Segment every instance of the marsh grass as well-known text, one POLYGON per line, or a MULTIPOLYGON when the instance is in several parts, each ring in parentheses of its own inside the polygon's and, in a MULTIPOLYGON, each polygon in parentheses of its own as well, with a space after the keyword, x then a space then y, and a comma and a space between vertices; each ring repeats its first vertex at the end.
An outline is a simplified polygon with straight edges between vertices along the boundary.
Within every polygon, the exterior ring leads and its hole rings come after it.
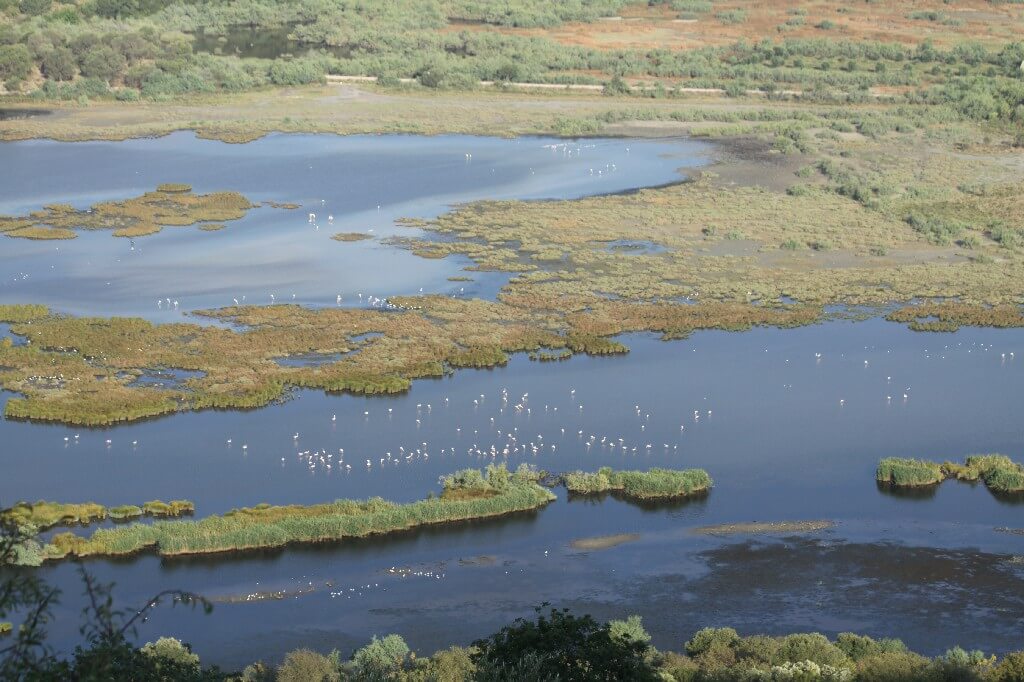
POLYGON ((35 239, 71 239, 77 237, 76 230, 111 230, 114 236, 134 238, 156 233, 169 226, 189 226, 198 223, 206 223, 199 228, 208 231, 224 227, 220 222, 240 219, 254 206, 238 192, 220 192, 203 195, 192 194, 190 185, 171 183, 159 185, 156 191, 121 201, 112 201, 95 204, 88 210, 80 211, 67 204, 49 205, 27 216, 11 217, 0 216, 0 232, 8 236, 35 239))
POLYGON ((936 463, 923 460, 904 458, 886 458, 880 461, 876 473, 876 479, 880 482, 889 484, 899 487, 929 486, 938 484, 945 480, 945 476, 940 465, 936 463))
POLYGON ((574 472, 564 475, 564 485, 570 493, 586 495, 599 494, 605 492, 616 492, 627 498, 641 500, 649 500, 682 497, 703 493, 710 489, 714 483, 707 472, 701 469, 675 470, 653 468, 647 471, 616 471, 608 467, 603 467, 595 473, 574 472))
POLYGON ((915 331, 950 332, 957 331, 962 326, 981 326, 1001 328, 1011 328, 1024 327, 1024 312, 1019 305, 1008 304, 991 306, 948 301, 904 306, 888 314, 886 319, 907 324, 909 328, 915 331))
POLYGON ((19 526, 33 529, 38 532, 59 525, 87 525, 92 522, 109 518, 116 520, 122 520, 139 517, 145 515, 156 517, 176 517, 194 512, 194 503, 186 500, 174 500, 168 503, 157 500, 148 502, 141 506, 131 505, 122 505, 109 508, 93 502, 71 504, 51 502, 41 500, 34 503, 19 502, 9 508, 0 511, 0 518, 13 521, 19 526))
POLYGON ((969 455, 963 464, 949 461, 940 464, 932 461, 900 458, 887 458, 880 461, 876 474, 877 480, 881 483, 899 487, 910 487, 933 486, 949 478, 962 481, 972 482, 982 480, 993 494, 1015 494, 1024 493, 1024 466, 1001 454, 969 455))
POLYGON ((89 538, 67 533, 54 536, 42 550, 42 558, 51 560, 69 557, 129 555, 152 548, 162 556, 212 553, 282 547, 288 544, 323 542, 381 534, 427 525, 490 517, 536 509, 556 498, 548 491, 535 483, 535 473, 522 469, 512 474, 503 466, 490 466, 485 473, 467 469, 444 479, 442 496, 406 504, 398 504, 378 498, 363 501, 341 500, 326 504, 278 506, 262 505, 232 510, 224 514, 195 521, 162 521, 149 524, 132 523, 121 527, 96 530, 89 538))

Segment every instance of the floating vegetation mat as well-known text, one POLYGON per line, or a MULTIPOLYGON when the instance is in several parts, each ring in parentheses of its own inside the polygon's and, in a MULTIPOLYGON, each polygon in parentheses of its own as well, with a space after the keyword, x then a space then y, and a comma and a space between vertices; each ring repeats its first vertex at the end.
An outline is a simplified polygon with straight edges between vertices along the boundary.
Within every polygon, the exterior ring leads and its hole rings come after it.
POLYGON ((139 237, 159 232, 166 226, 189 226, 201 223, 200 229, 210 231, 223 229, 222 221, 236 220, 245 216, 247 211, 256 207, 238 192, 220 192, 203 195, 195 195, 188 184, 160 184, 156 190, 131 199, 98 203, 86 210, 78 210, 67 204, 54 204, 25 216, 0 216, 0 232, 12 237, 35 239, 74 239, 77 235, 76 230, 111 230, 115 237, 139 237))

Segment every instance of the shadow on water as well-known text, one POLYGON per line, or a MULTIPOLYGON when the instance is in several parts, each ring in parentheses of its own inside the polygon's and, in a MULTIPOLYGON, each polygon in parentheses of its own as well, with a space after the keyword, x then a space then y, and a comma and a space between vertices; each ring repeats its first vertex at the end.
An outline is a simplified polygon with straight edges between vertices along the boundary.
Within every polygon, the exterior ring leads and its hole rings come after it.
POLYGON ((566 498, 570 504, 578 504, 594 506, 601 506, 609 499, 634 506, 645 512, 657 513, 688 508, 699 510, 705 507, 710 496, 710 491, 705 491, 691 495, 659 499, 640 499, 628 496, 616 491, 595 494, 577 494, 569 493, 566 498))
MULTIPOLYGON (((514 529, 526 530, 538 521, 544 508, 510 513, 498 517, 452 521, 364 537, 314 543, 293 543, 280 548, 243 550, 226 553, 161 557, 162 568, 172 573, 176 569, 187 569, 195 567, 224 567, 246 563, 275 562, 289 554, 289 561, 318 563, 336 558, 343 554, 347 561, 357 561, 362 555, 375 556, 386 553, 400 554, 414 550, 426 543, 457 544, 475 539, 492 538, 495 533, 504 533, 514 529)), ((132 559, 121 558, 124 563, 130 563, 132 559)))
POLYGON ((904 486, 896 486, 888 482, 876 481, 876 486, 879 491, 884 494, 895 498, 914 501, 926 501, 935 498, 938 489, 941 484, 937 483, 932 485, 908 487, 904 486))
MULTIPOLYGON (((928 501, 934 499, 942 483, 925 486, 907 487, 899 487, 886 482, 876 481, 876 488, 885 495, 900 499, 915 501, 928 501)), ((959 485, 989 493, 1000 504, 1011 506, 1016 506, 1024 504, 1024 492, 1009 493, 990 490, 981 481, 949 481, 944 485, 959 485)))

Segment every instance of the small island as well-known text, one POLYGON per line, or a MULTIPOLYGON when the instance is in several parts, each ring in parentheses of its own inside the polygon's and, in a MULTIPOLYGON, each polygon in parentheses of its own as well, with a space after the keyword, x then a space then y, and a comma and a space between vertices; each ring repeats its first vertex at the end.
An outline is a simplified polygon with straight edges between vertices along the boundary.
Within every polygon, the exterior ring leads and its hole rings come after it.
POLYGON ((675 470, 655 468, 645 471, 615 471, 609 467, 603 467, 595 473, 573 472, 563 476, 564 485, 571 494, 589 495, 607 492, 617 493, 628 499, 645 500, 672 499, 705 493, 714 485, 711 478, 704 469, 675 470))
POLYGON ((1024 466, 1001 454, 968 455, 964 464, 947 461, 941 464, 933 461, 905 458, 886 458, 880 461, 876 473, 878 483, 896 488, 910 488, 935 486, 948 479, 970 482, 982 480, 992 493, 1003 494, 1024 493, 1024 466))

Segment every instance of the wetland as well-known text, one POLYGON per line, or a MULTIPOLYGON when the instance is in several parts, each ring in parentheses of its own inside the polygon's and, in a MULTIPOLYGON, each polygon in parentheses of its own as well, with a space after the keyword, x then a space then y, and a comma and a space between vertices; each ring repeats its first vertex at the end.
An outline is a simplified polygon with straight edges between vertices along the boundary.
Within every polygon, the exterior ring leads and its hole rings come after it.
MULTIPOLYGON (((217 606, 209 616, 157 606, 140 627, 140 637, 175 636, 191 643, 204 662, 239 669, 259 657, 276 662, 298 647, 353 650, 375 635, 398 631, 419 652, 467 643, 548 601, 609 620, 639 613, 658 647, 674 647, 708 624, 779 636, 806 630, 901 638, 915 651, 934 656, 957 644, 1003 654, 1018 648, 1022 590, 1020 474, 1024 344, 1018 274, 1024 260, 1010 233, 1021 228, 1013 167, 990 147, 953 162, 945 139, 912 160, 889 152, 881 140, 820 137, 804 152, 785 153, 751 127, 717 141, 660 134, 654 138, 271 135, 242 145, 202 139, 189 132, 123 142, 4 142, 0 210, 11 229, 2 241, 0 297, 3 471, 0 502, 38 534, 30 570, 65 591, 50 636, 61 652, 76 643, 80 564, 133 604, 170 585, 203 595, 217 606), (906 217, 910 209, 944 219, 983 209, 988 221, 962 225, 957 240, 943 241, 906 217), (914 191, 875 194, 866 202, 843 193, 853 174, 878 184, 910 182, 914 191), (68 230, 73 239, 16 239, 22 229, 68 230), (53 186, 26 180, 46 168, 53 186), (765 183, 741 182, 755 166, 765 183), (958 174, 960 188, 940 192, 958 174)), ((896 138, 909 147, 920 131, 896 138)))

